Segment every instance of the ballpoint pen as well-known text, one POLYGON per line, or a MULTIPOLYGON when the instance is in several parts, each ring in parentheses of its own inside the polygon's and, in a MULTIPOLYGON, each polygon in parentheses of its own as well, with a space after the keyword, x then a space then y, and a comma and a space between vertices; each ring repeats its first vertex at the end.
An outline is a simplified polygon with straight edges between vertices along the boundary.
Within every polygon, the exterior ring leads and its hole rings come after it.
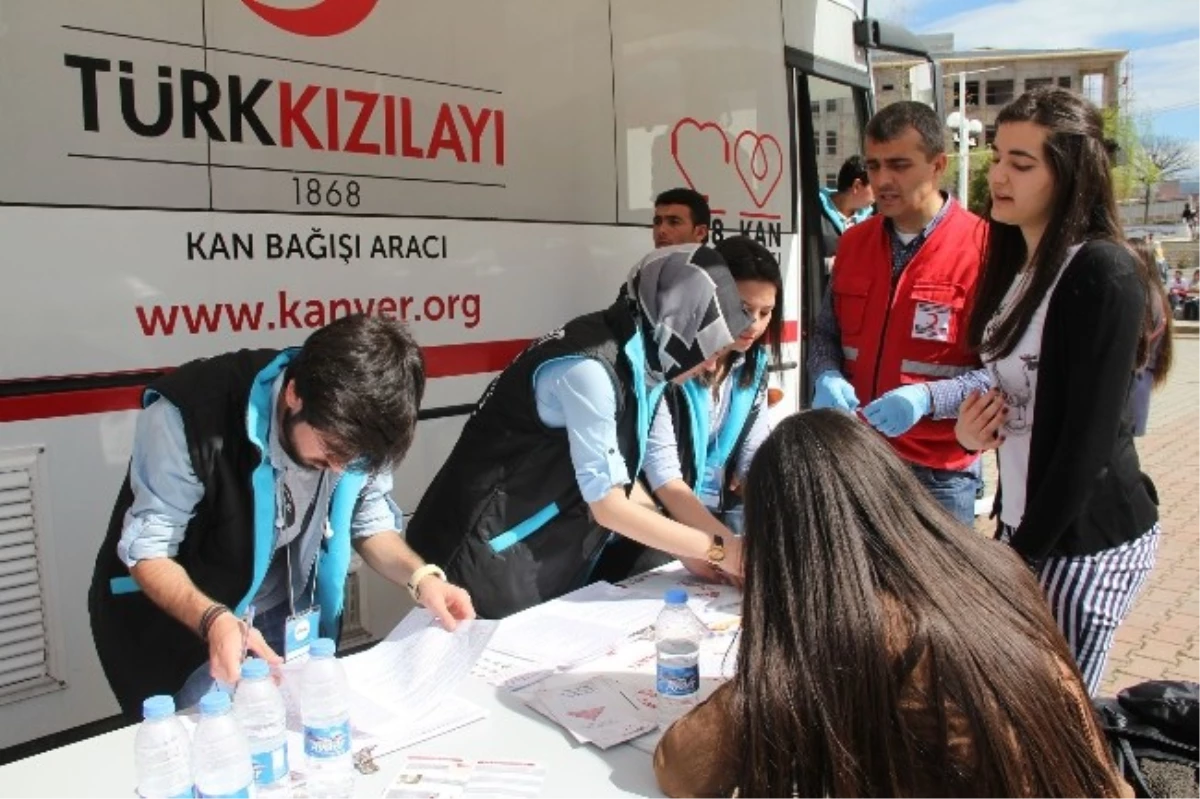
POLYGON ((244 662, 248 651, 248 644, 250 631, 255 617, 256 609, 254 605, 250 604, 245 611, 243 635, 240 662, 244 662))

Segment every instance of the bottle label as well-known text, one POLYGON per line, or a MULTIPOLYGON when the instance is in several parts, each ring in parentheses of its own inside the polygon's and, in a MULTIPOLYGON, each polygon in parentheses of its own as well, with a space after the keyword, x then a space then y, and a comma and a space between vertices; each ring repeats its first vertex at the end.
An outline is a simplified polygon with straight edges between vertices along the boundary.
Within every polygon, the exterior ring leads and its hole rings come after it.
POLYGON ((217 794, 207 793, 197 790, 195 795, 207 799, 247 799, 251 796, 249 784, 241 789, 226 793, 217 794))
POLYGON ((699 689, 699 672, 698 665, 675 667, 660 664, 657 668, 656 688, 659 695, 670 697, 684 697, 691 696, 697 693, 699 689))
POLYGON ((272 784, 286 777, 289 772, 286 741, 272 750, 251 755, 254 772, 254 782, 259 785, 267 785, 272 784))
MULTIPOLYGON (((195 788, 189 786, 188 788, 175 794, 171 795, 168 799, 193 799, 197 794, 194 789, 195 788)), ((139 791, 135 794, 144 799, 150 799, 150 797, 145 797, 147 796, 139 791)))
POLYGON ((320 728, 305 726, 304 731, 304 744, 306 756, 319 759, 339 757, 351 753, 351 734, 349 720, 339 724, 327 727, 320 728))

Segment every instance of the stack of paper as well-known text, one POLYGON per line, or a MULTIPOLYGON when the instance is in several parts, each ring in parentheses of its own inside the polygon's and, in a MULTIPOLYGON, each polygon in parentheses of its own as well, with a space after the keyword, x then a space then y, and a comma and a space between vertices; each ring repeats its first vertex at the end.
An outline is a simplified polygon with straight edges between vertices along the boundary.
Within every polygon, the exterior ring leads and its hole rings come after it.
POLYGON ((595 676, 586 678, 555 678, 527 699, 529 706, 563 726, 580 743, 593 743, 603 750, 658 729, 656 721, 648 716, 635 700, 621 692, 616 684, 606 677, 595 676))

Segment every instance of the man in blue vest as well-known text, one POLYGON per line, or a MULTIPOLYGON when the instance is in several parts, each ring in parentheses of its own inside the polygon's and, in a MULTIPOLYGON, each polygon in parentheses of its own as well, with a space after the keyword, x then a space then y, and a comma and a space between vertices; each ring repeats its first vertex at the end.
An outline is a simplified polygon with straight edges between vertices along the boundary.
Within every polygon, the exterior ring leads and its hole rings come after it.
POLYGON ((421 352, 402 323, 354 314, 337 320, 312 334, 300 349, 239 351, 190 362, 151 383, 144 392, 128 475, 119 493, 96 564, 88 599, 93 635, 106 676, 125 714, 136 715, 143 699, 154 694, 175 694, 178 707, 192 706, 216 682, 233 685, 238 679, 244 647, 271 662, 303 654, 315 636, 337 638, 352 546, 372 568, 401 586, 449 627, 475 615, 468 593, 445 581, 442 570, 421 560, 400 536, 401 513, 390 497, 393 467, 402 460, 412 441, 425 379, 421 352))

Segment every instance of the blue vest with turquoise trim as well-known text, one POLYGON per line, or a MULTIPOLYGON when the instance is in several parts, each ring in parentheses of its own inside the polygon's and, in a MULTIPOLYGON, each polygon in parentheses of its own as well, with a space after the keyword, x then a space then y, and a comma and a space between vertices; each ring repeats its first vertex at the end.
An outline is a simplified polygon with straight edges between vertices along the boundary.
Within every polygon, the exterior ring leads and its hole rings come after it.
MULTIPOLYGON (((245 350, 191 362, 150 384, 143 397, 146 404, 161 396, 180 409, 193 472, 205 489, 175 558, 201 592, 241 613, 254 597, 266 574, 275 545, 275 471, 266 458, 268 435, 274 415, 271 405, 271 386, 298 350, 284 350, 245 350)), ((147 695, 176 692, 193 670, 208 659, 207 645, 141 594, 116 552, 126 512, 133 502, 128 476, 112 511, 105 541, 98 554, 88 601, 93 633, 102 665, 123 710, 134 715, 147 695)), ((321 608, 320 635, 337 638, 343 605, 344 587, 351 555, 350 520, 367 475, 349 472, 341 476, 330 500, 329 519, 333 535, 321 542, 316 595, 321 608)))

